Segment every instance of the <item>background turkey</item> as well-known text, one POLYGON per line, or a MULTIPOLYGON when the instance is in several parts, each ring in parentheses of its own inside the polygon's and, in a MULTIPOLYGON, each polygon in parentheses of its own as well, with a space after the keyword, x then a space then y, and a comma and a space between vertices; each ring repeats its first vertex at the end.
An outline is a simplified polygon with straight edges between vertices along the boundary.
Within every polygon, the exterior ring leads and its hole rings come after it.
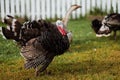
POLYGON ((48 66, 56 55, 60 55, 64 53, 69 47, 70 43, 71 35, 67 35, 71 33, 67 30, 67 25, 69 18, 70 15, 73 10, 77 10, 76 9, 81 7, 82 6, 74 5, 70 7, 62 21, 59 20, 54 23, 48 22, 44 20, 32 21, 25 22, 23 25, 19 23, 16 19, 11 16, 8 16, 12 21, 10 25, 9 22, 7 19, 4 20, 6 24, 7 24, 9 28, 6 28, 2 27, 2 32, 4 36, 8 39, 12 39, 14 40, 21 45, 21 54, 25 59, 25 68, 29 69, 30 68, 35 68, 36 70, 36 76, 37 76, 39 72, 43 72, 48 66), (40 69, 38 68, 40 65, 40 69))
POLYGON ((102 36, 109 36, 112 31, 114 32, 114 39, 116 39, 116 31, 119 30, 120 30, 120 14, 114 13, 110 13, 112 14, 108 14, 107 17, 106 15, 102 21, 97 19, 93 20, 92 23, 92 27, 96 33, 97 35, 97 36, 101 37, 102 36))

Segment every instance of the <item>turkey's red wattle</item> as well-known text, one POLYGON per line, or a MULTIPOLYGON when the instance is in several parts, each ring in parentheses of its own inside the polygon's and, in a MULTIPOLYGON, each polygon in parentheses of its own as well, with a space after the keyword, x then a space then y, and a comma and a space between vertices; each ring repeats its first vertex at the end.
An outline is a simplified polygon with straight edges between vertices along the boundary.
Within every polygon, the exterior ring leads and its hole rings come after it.
POLYGON ((58 29, 60 33, 64 36, 67 34, 65 30, 60 26, 57 26, 58 29))

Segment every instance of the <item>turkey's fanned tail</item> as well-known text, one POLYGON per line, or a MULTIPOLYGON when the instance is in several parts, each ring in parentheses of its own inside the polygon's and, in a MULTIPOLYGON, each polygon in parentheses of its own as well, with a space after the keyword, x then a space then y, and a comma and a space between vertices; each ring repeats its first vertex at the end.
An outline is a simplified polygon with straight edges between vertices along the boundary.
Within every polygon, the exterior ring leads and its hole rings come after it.
POLYGON ((42 55, 37 58, 30 61, 26 61, 28 62, 24 64, 26 65, 24 65, 26 69, 35 68, 36 68, 41 65, 41 69, 45 67, 46 65, 46 67, 50 64, 54 57, 54 56, 51 55, 48 57, 42 55))
POLYGON ((24 67, 27 69, 31 68, 35 68, 42 64, 42 63, 45 59, 45 57, 46 56, 42 55, 40 56, 39 56, 35 59, 27 61, 27 63, 25 63, 24 67))

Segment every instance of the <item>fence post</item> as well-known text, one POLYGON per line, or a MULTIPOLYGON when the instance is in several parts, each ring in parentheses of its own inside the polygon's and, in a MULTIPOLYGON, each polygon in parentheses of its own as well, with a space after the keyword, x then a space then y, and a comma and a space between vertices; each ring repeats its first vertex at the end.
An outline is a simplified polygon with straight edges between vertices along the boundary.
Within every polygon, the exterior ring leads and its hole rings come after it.
POLYGON ((35 1, 37 0, 30 0, 31 2, 30 8, 31 10, 31 20, 34 20, 35 18, 35 12, 36 10, 35 5, 35 1))
POLYGON ((15 0, 16 8, 16 15, 18 15, 19 17, 20 13, 20 0, 15 0))
POLYGON ((15 14, 15 7, 14 0, 11 0, 10 4, 11 10, 10 8, 11 12, 11 15, 14 16, 15 14))
POLYGON ((118 12, 120 15, 120 0, 118 0, 118 12))
POLYGON ((81 4, 82 8, 81 7, 82 16, 85 16, 86 11, 84 10, 86 10, 85 1, 86 0, 81 0, 81 4))
POLYGON ((5 16, 5 6, 4 8, 5 4, 4 6, 4 0, 0 0, 1 6, 1 18, 3 19, 5 16))
MULTIPOLYGON (((79 9, 77 9, 76 14, 76 18, 79 18, 80 16, 81 8, 79 9)), ((77 4, 81 6, 83 5, 80 4, 80 0, 77 0, 77 4)))
POLYGON ((6 3, 5 8, 6 15, 10 14, 10 10, 9 5, 10 7, 9 3, 10 4, 9 0, 5 0, 5 5, 6 3))
POLYGON ((46 16, 46 9, 45 5, 46 7, 45 3, 46 4, 45 0, 41 0, 41 18, 44 19, 46 18, 45 14, 46 16))
POLYGON ((20 8, 21 12, 21 16, 24 17, 25 17, 25 0, 22 0, 20 1, 21 5, 20 3, 21 7, 20 8))
POLYGON ((112 4, 111 0, 107 0, 107 13, 109 13, 111 6, 111 2, 112 4))
POLYGON ((86 6, 87 4, 86 8, 86 12, 89 13, 89 12, 92 8, 91 7, 91 3, 90 5, 91 1, 90 0, 86 0, 86 6))
POLYGON ((113 7, 113 11, 116 12, 120 13, 120 0, 0 0, 0 17, 3 18, 4 18, 6 14, 9 14, 14 16, 16 15, 24 17, 25 15, 29 18, 34 19, 40 19, 40 18, 44 19, 57 18, 55 17, 59 18, 63 18, 64 17, 66 12, 69 8, 71 5, 76 4, 83 6, 81 7, 83 8, 79 9, 72 13, 72 18, 75 19, 80 17, 80 15, 85 16, 88 12, 96 7, 100 8, 101 9, 103 10, 101 11, 107 11, 105 12, 109 13, 111 8, 111 3, 113 7))
POLYGON ((25 0, 25 9, 26 13, 25 11, 26 14, 25 14, 30 20, 31 16, 30 18, 31 14, 31 8, 30 10, 31 1, 29 0, 25 0))
POLYGON ((51 11, 50 4, 50 0, 46 0, 46 18, 49 19, 51 18, 51 11))
MULTIPOLYGON (((56 4, 55 1, 57 0, 51 0, 51 17, 52 19, 56 17, 56 12, 55 7, 56 9, 55 4, 56 4)), ((61 5, 62 5, 62 4, 61 3, 61 5)))
POLYGON ((40 1, 41 0, 36 0, 36 18, 37 20, 41 18, 40 17, 41 13, 39 12, 41 12, 40 7, 41 9, 40 4, 41 6, 40 1))
POLYGON ((59 4, 61 4, 61 13, 63 19, 64 17, 66 12, 65 7, 65 0, 60 0, 63 1, 59 4))
MULTIPOLYGON (((114 12, 116 12, 116 8, 117 0, 112 0, 112 5, 114 12)), ((119 5, 120 5, 120 4, 119 3, 119 5)))
MULTIPOLYGON (((74 10, 72 13, 72 19, 75 19, 76 18, 76 14, 74 10)), ((75 0, 72 0, 72 5, 77 3, 75 1, 75 0)))
POLYGON ((60 0, 56 0, 56 13, 57 11, 56 15, 57 13, 57 18, 61 18, 60 11, 60 4, 61 6, 60 2, 61 4, 60 0))
POLYGON ((96 0, 96 7, 100 9, 101 7, 101 3, 102 5, 101 0, 96 0))

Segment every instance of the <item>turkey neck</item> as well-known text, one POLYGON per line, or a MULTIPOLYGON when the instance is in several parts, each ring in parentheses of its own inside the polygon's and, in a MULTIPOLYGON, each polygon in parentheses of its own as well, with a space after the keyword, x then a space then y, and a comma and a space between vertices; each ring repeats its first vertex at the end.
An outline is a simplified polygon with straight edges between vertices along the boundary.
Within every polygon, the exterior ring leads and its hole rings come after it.
POLYGON ((69 16, 71 15, 72 11, 76 10, 77 9, 82 7, 77 5, 72 5, 69 9, 65 15, 65 16, 62 21, 63 21, 64 25, 64 29, 67 30, 67 27, 66 27, 69 20, 69 16))

